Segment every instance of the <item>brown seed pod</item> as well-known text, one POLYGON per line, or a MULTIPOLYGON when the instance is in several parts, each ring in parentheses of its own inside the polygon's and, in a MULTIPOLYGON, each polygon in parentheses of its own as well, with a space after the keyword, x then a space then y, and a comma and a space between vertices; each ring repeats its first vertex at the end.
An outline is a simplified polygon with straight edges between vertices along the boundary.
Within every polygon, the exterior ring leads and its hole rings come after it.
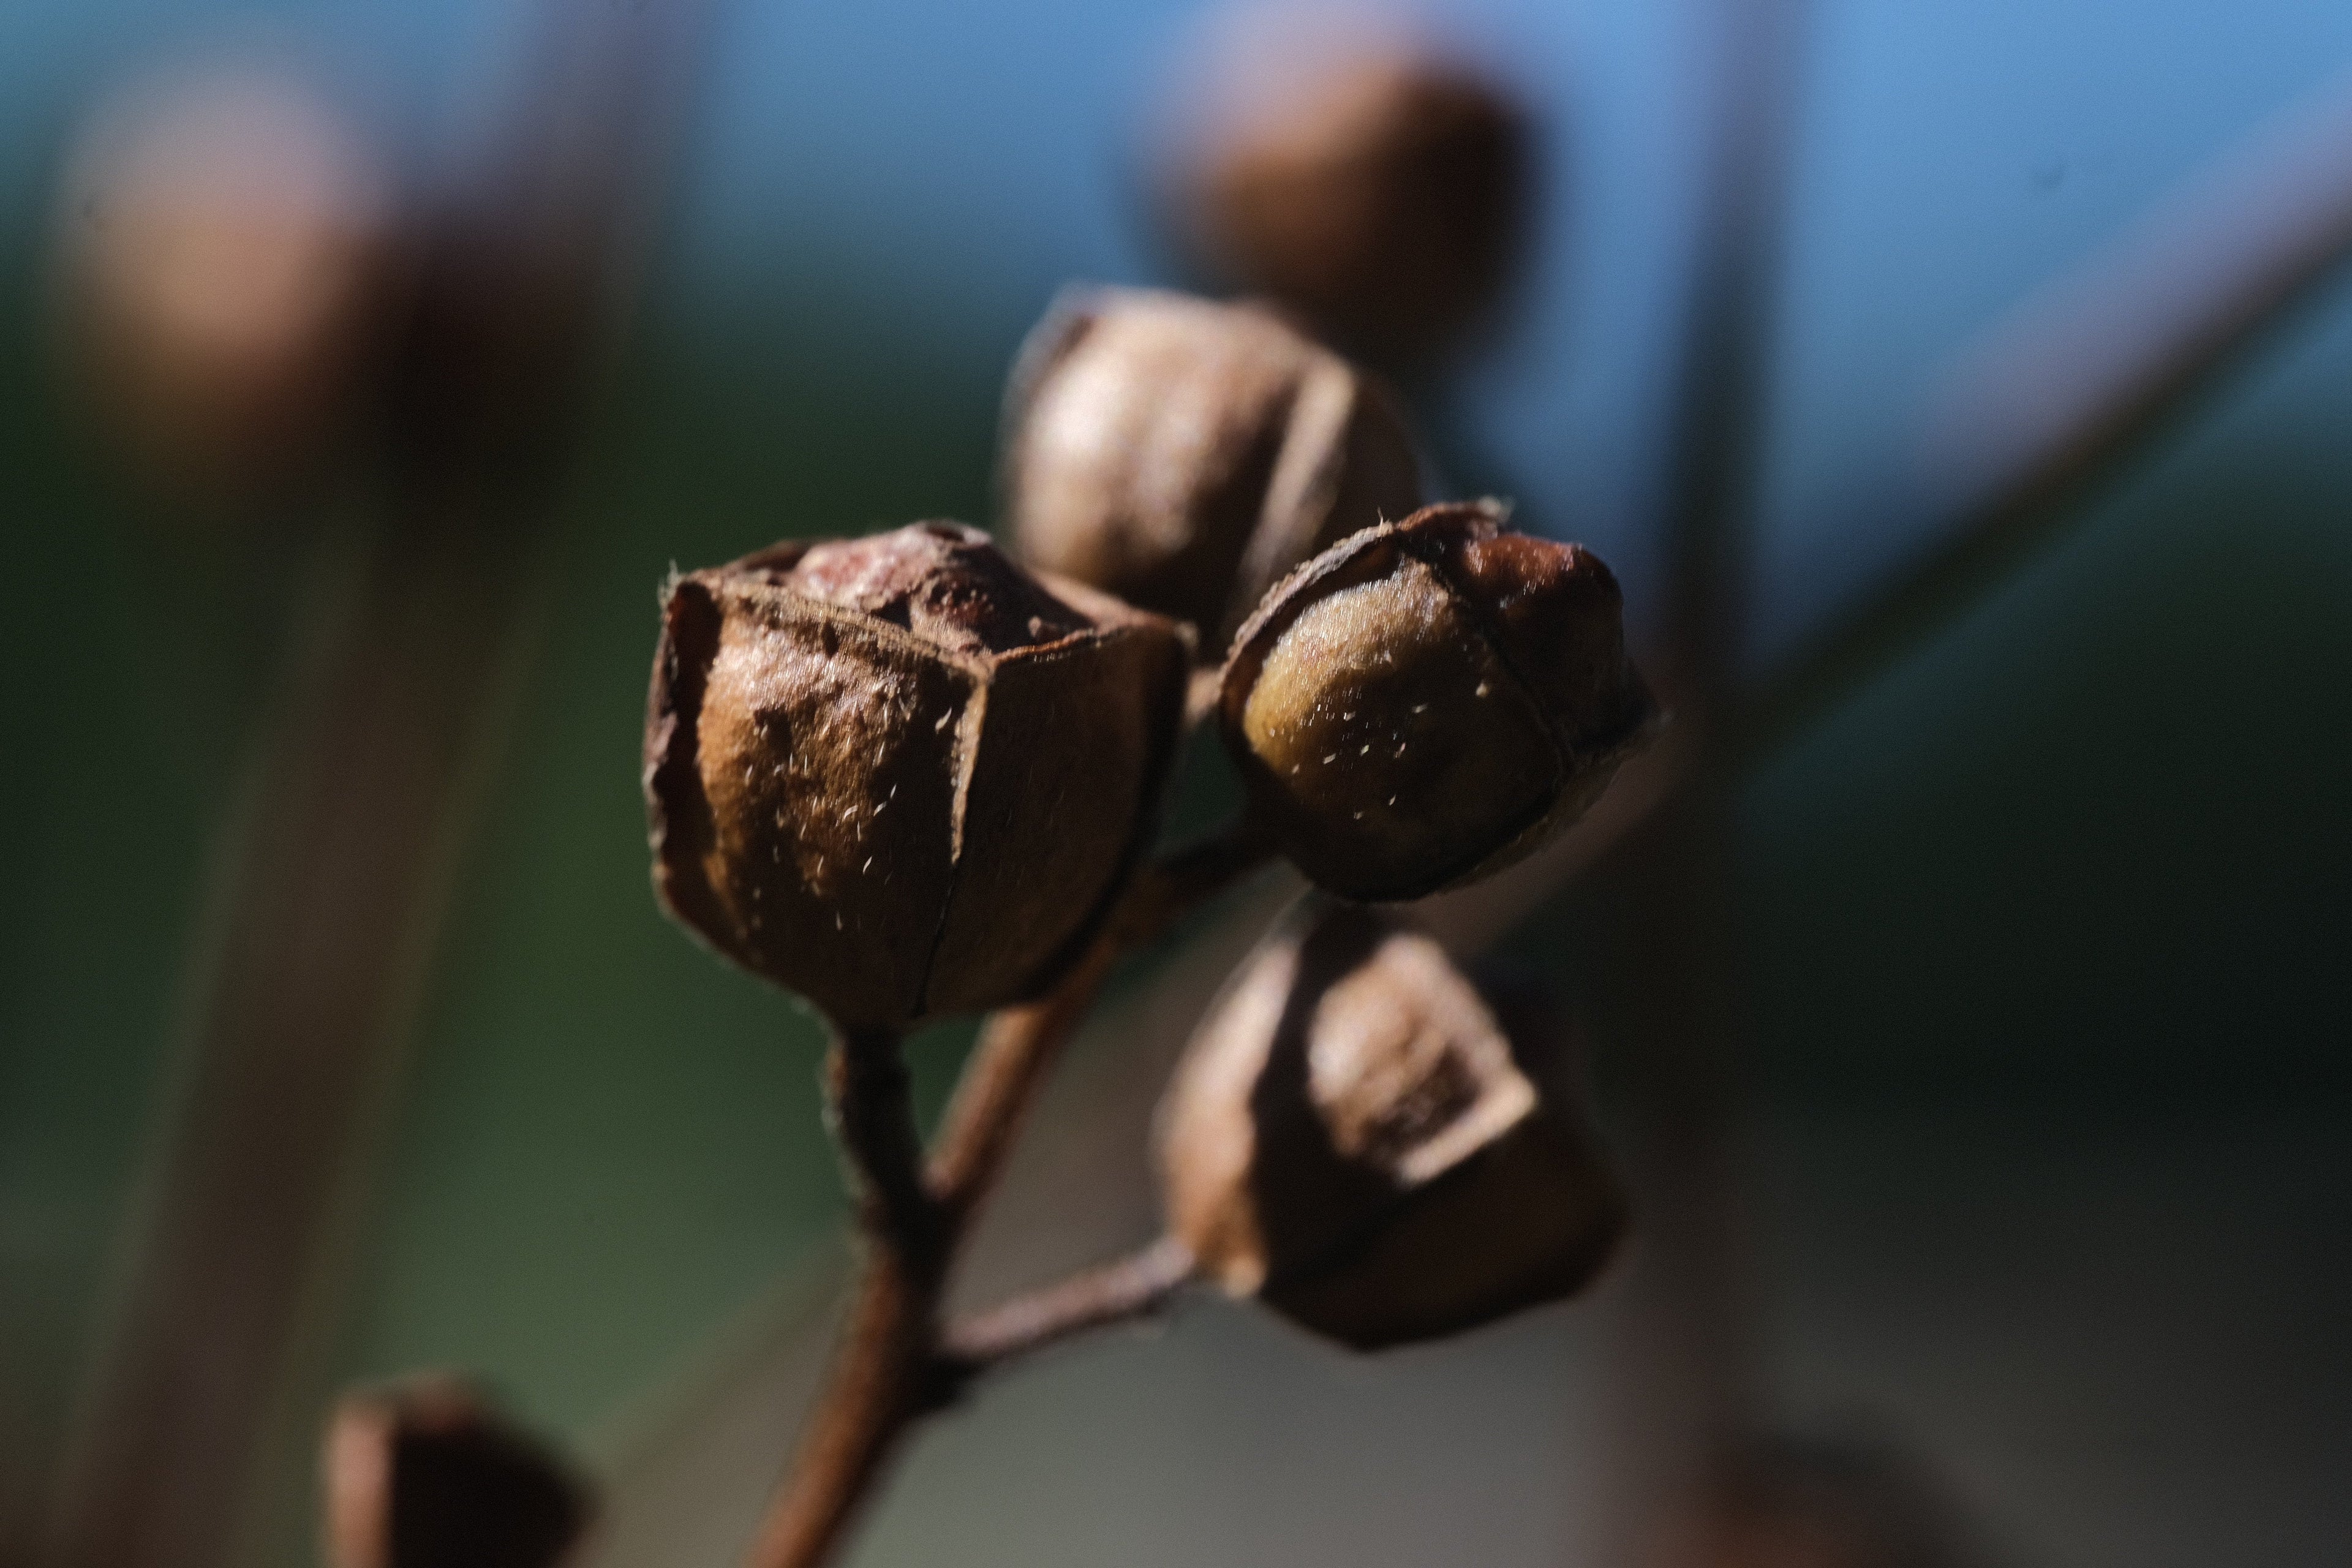
POLYGON ((389 178, 348 126, 301 84, 257 68, 205 74, 147 90, 96 123, 69 174, 61 241, 65 300, 76 368, 104 417, 150 475, 187 492, 247 493, 298 478, 325 449, 352 410, 364 371, 397 313, 394 217, 389 178))
POLYGON ((1273 581, 1333 541, 1420 505, 1419 468, 1402 417, 1390 395, 1362 373, 1262 310, 1164 292, 1107 289, 1072 291, 1034 331, 1015 364, 1006 400, 1005 501, 1012 533, 1024 560, 1199 626, 1205 654, 1213 654, 1273 581))
POLYGON ((1235 1296, 1255 1297, 1307 1329, 1363 1350, 1447 1335, 1580 1290, 1608 1259, 1624 1226, 1624 1203, 1571 1098, 1556 1047, 1528 1027, 1508 1036, 1484 998, 1430 939, 1398 931, 1371 911, 1310 897, 1237 973, 1187 1047, 1159 1110, 1158 1158, 1169 1229, 1192 1250, 1204 1274, 1235 1296), (1549 1046, 1553 1060, 1529 1062, 1549 1046))
POLYGON ((1091 934, 1150 835, 1180 722, 1190 646, 1178 626, 1074 584, 1040 582, 1007 559, 976 529, 924 522, 864 540, 783 544, 669 584, 646 721, 644 774, 658 896, 669 913, 730 959, 805 997, 843 1027, 901 1027, 927 1016, 1001 1005, 1042 989, 1091 934))
POLYGON ((1211 276, 1297 312, 1327 340, 1384 367, 1413 368, 1435 359, 1492 310, 1526 247, 1534 142, 1525 110, 1483 73, 1416 38, 1339 36, 1301 25, 1268 39, 1280 17, 1236 34, 1195 67, 1176 130, 1163 139, 1158 184, 1165 220, 1178 243, 1211 276))
POLYGON ((1439 505, 1340 542, 1277 585, 1235 638, 1220 689, 1222 728, 1258 816, 1294 862, 1321 887, 1352 900, 1405 900, 1479 878, 1521 858, 1579 818, 1648 729, 1654 707, 1622 646, 1621 592, 1607 566, 1585 549, 1507 531, 1501 506, 1482 502, 1439 505))
POLYGON ((337 1568, 554 1568, 583 1533, 592 1510, 586 1491, 558 1459, 497 1416, 476 1392, 453 1379, 432 1377, 343 1398, 331 1418, 323 1452, 327 1558, 337 1568))

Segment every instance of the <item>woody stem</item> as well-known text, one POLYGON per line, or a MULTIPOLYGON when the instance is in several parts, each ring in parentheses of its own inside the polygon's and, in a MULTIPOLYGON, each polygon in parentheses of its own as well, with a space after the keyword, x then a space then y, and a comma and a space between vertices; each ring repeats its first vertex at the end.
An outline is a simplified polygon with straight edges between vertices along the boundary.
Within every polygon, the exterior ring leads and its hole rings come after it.
POLYGON ((1054 991, 1037 1003, 992 1015, 967 1064, 943 1121, 931 1166, 931 1186, 963 1224, 992 1188, 1025 1110, 1062 1046, 1081 1022, 1118 956, 1150 943, 1185 914, 1273 858, 1272 843, 1246 823, 1238 821, 1161 857, 1140 875, 1093 947, 1054 991))
MULTIPOLYGON (((1181 916, 1265 863, 1273 847, 1252 829, 1236 826, 1146 867, 1086 954, 1042 1000, 992 1015, 966 1067, 927 1169, 897 1033, 837 1029, 826 1068, 833 1125, 855 1173, 863 1254, 852 1303, 835 1345, 829 1378, 748 1559, 749 1568, 814 1568, 833 1556, 900 1439, 917 1419, 950 1399, 970 1360, 943 1347, 940 1310, 949 1274, 975 1213, 1001 1173, 1025 1110, 1051 1063, 1084 1017, 1118 956, 1154 940, 1181 916)), ((1111 1280, 1085 1310, 1066 1311, 1051 1339, 1129 1315, 1108 1310, 1170 1272, 1173 1257, 1155 1258, 1148 1275, 1111 1280)))
POLYGON ((1196 1276, 1197 1263, 1190 1249, 1173 1237, 1163 1236, 1137 1251, 1010 1300, 948 1325, 942 1332, 941 1352, 965 1375, 994 1368, 1086 1331, 1145 1317, 1162 1310, 1196 1276))
POLYGON ((921 1152, 899 1039, 894 1033, 836 1032, 825 1073, 834 1130, 855 1171, 864 1255, 853 1302, 835 1346, 828 1385, 803 1433, 793 1468, 773 1501, 749 1559, 760 1568, 800 1568, 825 1561, 851 1521, 857 1502, 874 1484, 899 1434, 919 1408, 953 1237, 946 1212, 925 1187, 921 1152))

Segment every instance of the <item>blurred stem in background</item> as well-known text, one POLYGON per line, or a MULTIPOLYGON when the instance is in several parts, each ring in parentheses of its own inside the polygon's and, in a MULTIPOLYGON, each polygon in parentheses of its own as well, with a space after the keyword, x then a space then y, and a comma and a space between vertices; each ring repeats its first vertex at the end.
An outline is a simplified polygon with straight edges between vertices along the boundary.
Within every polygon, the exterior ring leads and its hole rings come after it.
MULTIPOLYGON (((2122 240, 2024 305, 1960 360, 1924 436, 1943 524, 1923 558, 1817 633, 1785 667, 1750 688, 1736 679, 1735 571, 1738 466, 1749 461, 1758 413, 1757 313, 1769 300, 1759 251, 1727 269, 1745 313, 1702 281, 1677 472, 1685 488, 1673 545, 1675 627, 1694 628, 1667 679, 1682 732, 1628 773, 1616 813, 1596 813, 1585 843, 1557 851, 1562 865, 1596 866, 1606 951, 1596 966, 1638 1048, 1627 1065, 1643 1123, 1633 1152, 1645 1240, 1630 1318, 1641 1336, 1617 1463, 1658 1444, 1690 1484, 1738 1459, 1742 1427, 1769 1415, 1739 1254, 1732 1098, 1738 954, 1731 950, 1730 812, 1740 773, 1990 588, 2082 508, 2093 489, 2153 444, 2213 383, 2267 341, 2352 248, 2352 79, 2342 79, 2217 162, 2122 240)), ((1435 918, 1459 945, 1480 946, 1502 927, 1480 903, 1508 904, 1508 888, 1470 892, 1435 918)), ((1662 1495, 1642 1482, 1637 1475, 1630 1495, 1656 1503, 1662 1495)))
POLYGON ((203 1568, 247 1559, 276 1461, 311 1450, 355 1233, 405 1058, 404 1044, 478 799, 510 723, 569 445, 646 220, 650 180, 674 122, 699 7, 580 8, 540 6, 502 135, 459 202, 417 226, 413 295, 371 407, 383 483, 344 604, 293 675, 263 736, 202 930, 210 933, 187 982, 185 1061, 56 1496, 44 1560, 61 1568, 203 1568))
POLYGON ((1625 1152, 1639 1226, 1622 1321, 1633 1342, 1614 1362, 1617 1405, 1609 1421, 1621 1555, 1628 1562, 1654 1514, 1692 1488, 1737 1432, 1763 1419, 1768 1393, 1758 1337, 1756 1291, 1744 1247, 1734 1065, 1747 1030, 1736 886, 1736 785, 1728 744, 1753 574, 1752 522, 1770 381, 1770 353, 1808 8, 1801 0, 1716 0, 1708 27, 1713 89, 1684 342, 1666 446, 1662 537, 1665 585, 1657 674, 1689 770, 1684 789, 1628 844, 1605 879, 1599 1006, 1612 1021, 1633 1102, 1625 1152))

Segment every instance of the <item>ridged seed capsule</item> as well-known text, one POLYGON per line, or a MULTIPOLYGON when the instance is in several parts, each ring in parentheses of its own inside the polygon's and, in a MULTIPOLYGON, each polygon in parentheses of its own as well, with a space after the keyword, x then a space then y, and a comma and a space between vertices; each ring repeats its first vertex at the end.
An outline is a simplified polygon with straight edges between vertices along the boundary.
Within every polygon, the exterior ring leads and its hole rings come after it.
POLYGON ((1417 462, 1401 414, 1381 386, 1265 310, 1153 291, 1101 289, 1071 293, 1033 333, 1013 374, 1006 413, 1005 493, 1011 531, 1024 560, 1199 626, 1204 654, 1214 654, 1276 579, 1332 542, 1376 522, 1403 517, 1421 504, 1417 462))
POLYGON ((1367 530, 1328 549, 1277 586, 1237 636, 1222 679, 1221 722, 1257 815, 1299 868, 1326 890, 1368 901, 1410 900, 1486 875, 1528 854, 1580 817, 1647 730, 1654 707, 1623 647, 1621 593, 1609 569, 1588 550, 1508 531, 1501 507, 1485 502, 1432 506, 1400 523, 1367 530))
POLYGON ((1255 1299, 1311 1331, 1365 1351, 1460 1331, 1580 1289, 1607 1261, 1624 1226, 1624 1201, 1595 1146, 1559 1059, 1559 1040, 1531 1027, 1507 1032, 1485 997, 1431 940, 1397 930, 1368 910, 1310 898, 1237 973, 1189 1044, 1159 1111, 1158 1158, 1168 1226, 1229 1294, 1255 1299))
POLYGON ((805 997, 843 1027, 900 1028, 928 1016, 998 1006, 1042 989, 1091 934, 1150 836, 1181 718, 1190 646, 1179 626, 1075 584, 1038 580, 1004 557, 982 532, 955 524, 924 522, 864 540, 782 545, 670 584, 647 714, 644 766, 657 891, 668 912, 730 959, 805 997))

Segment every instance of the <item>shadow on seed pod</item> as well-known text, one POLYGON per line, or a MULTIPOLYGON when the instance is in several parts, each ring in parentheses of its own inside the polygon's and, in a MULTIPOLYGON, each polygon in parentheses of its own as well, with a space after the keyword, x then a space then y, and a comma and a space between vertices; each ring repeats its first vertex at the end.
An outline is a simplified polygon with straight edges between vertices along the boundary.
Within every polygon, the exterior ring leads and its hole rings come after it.
POLYGON ((1624 1201, 1559 1065, 1528 1058, 1560 1047, 1560 1035, 1546 1028, 1507 1033, 1485 998, 1430 939, 1399 931, 1372 911, 1309 896, 1237 973, 1187 1047, 1158 1113, 1157 1154, 1169 1227, 1227 1293, 1257 1300, 1307 1329, 1362 1351, 1449 1335, 1581 1290, 1609 1259, 1624 1227, 1624 1201))
POLYGON ((1391 395, 1363 373, 1263 310, 1151 290, 1090 289, 1067 291, 1024 343, 1007 386, 1003 489, 1010 532, 1024 560, 1197 626, 1212 658, 1273 582, 1329 543, 1368 526, 1411 513, 1421 502, 1419 470, 1404 420, 1391 395))
POLYGON ((1493 315, 1526 250, 1534 182, 1534 139, 1525 109, 1481 69, 1411 30, 1354 15, 1264 5, 1226 16, 1179 70, 1150 158, 1153 203, 1171 238, 1196 270, 1225 286, 1277 301, 1327 340, 1388 369, 1413 372, 1440 359, 1493 315))
POLYGON ((1031 577, 976 529, 925 522, 863 540, 782 545, 669 584, 647 714, 644 773, 657 892, 669 913, 732 960, 802 995, 843 1027, 901 1027, 927 1016, 999 1006, 1043 989, 1091 935, 1151 834, 1181 720, 1190 643, 1179 626, 1077 584, 1031 577))
POLYGON ((1309 879, 1339 896, 1371 901, 1411 900, 1484 876, 1523 857, 1578 819, 1651 729, 1655 708, 1623 647, 1621 593, 1610 570, 1586 549, 1509 531, 1496 502, 1443 504, 1340 542, 1279 584, 1237 636, 1222 679, 1221 724, 1257 816, 1309 879))
POLYGON ((1665 1529, 1643 1562, 1646 1568, 1972 1568, 1988 1557, 1932 1479, 1904 1449, 1885 1442, 1774 1435, 1748 1439, 1719 1460, 1697 1496, 1665 1529))
POLYGON ((340 439, 398 312, 394 201, 389 178, 359 137, 306 86, 271 70, 257 67, 205 72, 127 94, 93 123, 69 169, 59 249, 67 342, 74 371, 102 422, 128 447, 142 474, 184 495, 242 498, 302 479, 340 439))
POLYGON ((580 1540, 592 1515, 588 1493, 559 1459, 500 1418, 473 1389, 452 1378, 429 1377, 343 1398, 331 1420, 323 1452, 327 1559, 336 1568, 554 1568, 580 1540))

